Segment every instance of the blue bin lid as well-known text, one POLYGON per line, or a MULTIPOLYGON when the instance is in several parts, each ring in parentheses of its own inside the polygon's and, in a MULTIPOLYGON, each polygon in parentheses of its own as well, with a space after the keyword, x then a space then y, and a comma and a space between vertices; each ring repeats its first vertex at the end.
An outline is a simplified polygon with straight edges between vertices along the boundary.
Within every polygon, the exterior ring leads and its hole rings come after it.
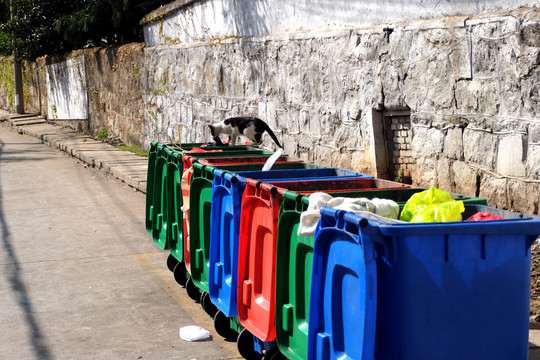
POLYGON ((328 227, 317 231, 313 255, 313 266, 311 288, 308 335, 308 359, 324 359, 339 358, 345 354, 347 358, 362 359, 374 359, 377 301, 377 271, 374 248, 371 239, 360 239, 342 230, 345 225, 342 221, 335 227, 328 227))
POLYGON ((308 178, 347 177, 352 177, 373 178, 373 176, 368 175, 350 170, 338 168, 315 168, 313 169, 303 169, 281 170, 259 171, 249 171, 236 173, 238 180, 245 182, 245 178, 250 178, 260 180, 283 179, 283 181, 288 181, 297 179, 300 180, 304 180, 308 178))

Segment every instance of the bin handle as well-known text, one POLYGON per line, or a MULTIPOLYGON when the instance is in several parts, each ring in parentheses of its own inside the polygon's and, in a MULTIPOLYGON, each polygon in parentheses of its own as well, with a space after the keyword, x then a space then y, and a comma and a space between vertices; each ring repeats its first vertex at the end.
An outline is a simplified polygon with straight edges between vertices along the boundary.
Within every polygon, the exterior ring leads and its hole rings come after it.
POLYGON ((386 263, 394 263, 395 255, 391 240, 382 241, 380 236, 377 235, 379 231, 379 227, 373 224, 380 224, 375 220, 372 224, 369 219, 365 218, 358 219, 358 215, 345 212, 342 216, 344 217, 343 221, 346 223, 347 221, 352 223, 354 222, 358 224, 358 236, 362 242, 368 235, 374 251, 374 258, 378 257, 386 263))
POLYGON ((302 213, 302 200, 305 195, 299 194, 297 194, 295 199, 296 203, 296 211, 300 213, 301 211, 302 213))

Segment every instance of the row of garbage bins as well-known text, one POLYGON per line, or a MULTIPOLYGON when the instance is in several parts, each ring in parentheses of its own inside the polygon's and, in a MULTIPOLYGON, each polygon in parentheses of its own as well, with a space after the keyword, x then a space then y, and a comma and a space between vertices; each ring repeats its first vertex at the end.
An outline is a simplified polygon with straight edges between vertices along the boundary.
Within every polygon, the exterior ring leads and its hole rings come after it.
POLYGON ((298 236, 301 215, 309 207, 309 194, 322 191, 336 197, 392 199, 402 208, 411 195, 427 190, 343 169, 325 167, 288 156, 280 156, 269 171, 261 170, 273 152, 250 146, 204 146, 200 144, 171 145, 152 143, 149 155, 146 203, 146 228, 158 248, 171 251, 167 263, 177 282, 213 317, 216 331, 222 336, 237 340, 239 353, 246 359, 412 359, 527 359, 531 245, 540 233, 540 218, 488 207, 485 199, 457 194, 450 195, 465 205, 463 219, 481 211, 499 216, 499 220, 435 223, 400 223, 359 215, 346 211, 323 207, 314 235, 298 236))

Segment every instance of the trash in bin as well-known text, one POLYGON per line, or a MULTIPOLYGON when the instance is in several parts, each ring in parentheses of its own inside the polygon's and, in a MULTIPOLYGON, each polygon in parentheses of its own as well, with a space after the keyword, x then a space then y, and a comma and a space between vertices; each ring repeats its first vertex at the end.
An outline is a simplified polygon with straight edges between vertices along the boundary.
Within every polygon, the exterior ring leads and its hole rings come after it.
POLYGON ((461 213, 464 211, 463 202, 454 200, 450 194, 432 186, 428 190, 413 195, 405 205, 400 216, 400 220, 413 223, 432 222, 440 222, 457 221, 461 220, 461 213))
POLYGON ((315 229, 320 216, 320 210, 323 206, 353 212, 362 212, 366 211, 374 213, 378 215, 392 219, 398 219, 400 209, 398 204, 392 200, 373 198, 375 199, 369 199, 361 197, 358 198, 333 196, 327 193, 321 192, 317 192, 309 195, 309 204, 307 210, 302 213, 300 219, 300 223, 298 229, 298 236, 313 236, 315 233, 315 229))
POLYGON ((475 214, 467 219, 466 221, 476 221, 495 220, 500 220, 504 219, 500 216, 490 214, 492 213, 486 212, 479 212, 475 214))

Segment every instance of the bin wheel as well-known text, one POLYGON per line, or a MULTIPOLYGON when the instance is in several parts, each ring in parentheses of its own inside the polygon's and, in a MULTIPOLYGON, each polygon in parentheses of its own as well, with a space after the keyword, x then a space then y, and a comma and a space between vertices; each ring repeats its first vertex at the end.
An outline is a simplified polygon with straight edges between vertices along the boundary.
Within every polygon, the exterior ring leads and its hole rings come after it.
POLYGON ((217 333, 224 338, 228 340, 233 340, 237 338, 239 334, 235 330, 230 327, 230 322, 231 320, 227 317, 225 315, 222 311, 218 310, 214 317, 214 327, 217 333))
POLYGON ((186 280, 186 285, 185 283, 186 291, 187 293, 190 298, 196 301, 199 301, 200 297, 200 292, 198 287, 194 284, 192 279, 190 278, 186 280))
POLYGON ((178 262, 173 271, 175 281, 180 285, 182 286, 186 286, 186 283, 187 277, 185 265, 183 262, 178 262))
POLYGON ((262 360, 262 355, 254 350, 253 336, 246 328, 239 333, 237 340, 237 347, 240 354, 244 359, 251 360, 262 360))
POLYGON ((175 268, 179 262, 172 254, 169 254, 167 260, 167 266, 170 271, 173 272, 175 268))
POLYGON ((265 352, 264 360, 287 360, 287 358, 279 351, 278 347, 275 347, 265 352))
POLYGON ((217 311, 217 307, 212 303, 210 296, 208 292, 202 292, 200 296, 200 303, 202 307, 209 316, 213 318, 215 315, 217 311))

